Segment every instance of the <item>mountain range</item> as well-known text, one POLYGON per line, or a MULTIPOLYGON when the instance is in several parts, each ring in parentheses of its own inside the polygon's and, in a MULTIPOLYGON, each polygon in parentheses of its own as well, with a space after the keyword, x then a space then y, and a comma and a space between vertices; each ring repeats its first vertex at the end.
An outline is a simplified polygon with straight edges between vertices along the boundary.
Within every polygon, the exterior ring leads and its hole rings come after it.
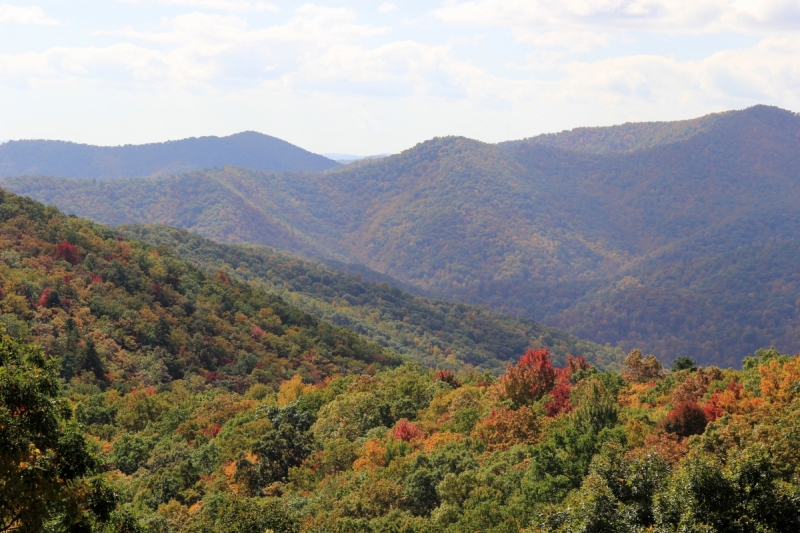
POLYGON ((248 131, 225 137, 210 136, 158 143, 107 147, 48 140, 30 140, 10 141, 0 145, 0 176, 9 176, 22 174, 44 174, 72 178, 93 178, 97 179, 144 176, 161 176, 184 172, 194 169, 233 165, 268 171, 292 171, 319 172, 338 166, 335 161, 307 151, 275 137, 248 131))
POLYGON ((796 267, 800 258, 800 214, 795 207, 800 201, 800 117, 775 107, 758 106, 687 121, 623 125, 609 128, 586 128, 493 145, 460 137, 434 138, 396 155, 376 160, 363 160, 322 173, 269 172, 238 166, 193 171, 165 178, 94 181, 35 176, 6 178, 0 186, 108 224, 155 223, 185 228, 221 242, 264 244, 325 260, 362 264, 431 295, 525 316, 599 343, 610 343, 626 349, 640 347, 666 360, 686 354, 705 364, 735 365, 757 348, 773 344, 785 352, 800 351, 800 276, 796 267))
POLYGON ((0 522, 6 530, 23 532, 186 533, 454 532, 521 533, 733 531, 784 532, 800 530, 800 454, 795 441, 800 429, 800 358, 765 349, 744 360, 742 370, 701 367, 684 357, 665 369, 655 357, 633 351, 621 361, 600 360, 606 350, 524 321, 461 304, 429 300, 262 247, 218 244, 182 230, 160 226, 111 228, 0 190, 0 522), (483 365, 516 352, 502 373, 483 365), (362 334, 319 318, 320 312, 364 330, 362 334), (427 355, 414 344, 440 343, 443 353, 427 355), (458 364, 466 359, 482 363, 478 368, 458 364), (564 356, 574 350, 588 357, 564 356))

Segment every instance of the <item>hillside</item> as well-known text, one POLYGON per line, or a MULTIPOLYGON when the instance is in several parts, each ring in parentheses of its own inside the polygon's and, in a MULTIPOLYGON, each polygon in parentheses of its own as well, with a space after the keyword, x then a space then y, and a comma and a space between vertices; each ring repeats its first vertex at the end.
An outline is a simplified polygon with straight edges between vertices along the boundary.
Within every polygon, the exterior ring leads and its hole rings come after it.
POLYGON ((185 172, 189 170, 233 165, 268 171, 320 172, 337 166, 336 162, 273 137, 254 132, 244 132, 225 137, 212 136, 149 144, 106 147, 59 141, 39 140, 10 141, 0 145, 0 177, 19 175, 33 175, 40 174, 72 178, 91 178, 98 179, 143 176, 161 176, 185 172))
POLYGON ((435 138, 397 155, 317 175, 261 172, 231 167, 156 180, 98 182, 44 178, 10 178, 2 186, 109 224, 158 223, 183 227, 223 242, 253 242, 329 259, 361 264, 436 296, 520 314, 599 343, 642 348, 664 359, 687 354, 706 364, 736 365, 757 347, 773 345, 786 352, 800 352, 800 287, 797 270, 800 187, 796 169, 800 167, 800 118, 793 113, 762 105, 674 126, 624 126, 595 136, 595 148, 580 151, 533 141, 492 145, 461 138, 435 138), (630 150, 625 137, 637 128, 651 132, 640 139, 645 148, 630 150))
POLYGON ((56 209, 0 190, 0 284, 0 322, 12 337, 41 346, 47 356, 61 358, 61 376, 89 388, 113 389, 121 393, 182 379, 214 384, 242 392, 259 383, 273 387, 296 375, 314 383, 331 376, 399 364, 398 356, 344 328, 321 321, 274 294, 258 290, 218 272, 209 276, 182 260, 139 242, 118 237, 112 230, 76 217, 66 217, 56 209))
POLYGON ((622 352, 594 344, 526 319, 495 314, 485 308, 426 298, 403 291, 382 281, 378 283, 365 281, 361 275, 349 275, 318 262, 313 262, 260 246, 222 245, 183 230, 161 226, 121 226, 115 230, 129 238, 145 242, 159 249, 166 247, 183 259, 210 272, 223 271, 233 279, 237 278, 276 294, 322 320, 354 330, 363 336, 402 355, 431 367, 459 368, 466 364, 499 372, 528 348, 548 348, 557 364, 566 364, 568 354, 583 356, 594 365, 603 368, 618 367, 622 358, 622 352))

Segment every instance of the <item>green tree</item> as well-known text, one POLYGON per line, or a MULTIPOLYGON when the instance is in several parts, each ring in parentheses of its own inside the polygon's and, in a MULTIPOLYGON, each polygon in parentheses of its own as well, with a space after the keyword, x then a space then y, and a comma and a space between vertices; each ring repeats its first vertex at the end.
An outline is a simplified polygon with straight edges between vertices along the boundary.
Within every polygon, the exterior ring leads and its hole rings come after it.
POLYGON ((117 467, 121 471, 126 474, 132 474, 137 471, 142 464, 149 458, 152 446, 151 440, 136 433, 124 433, 113 443, 113 457, 117 467))
POLYGON ((259 499, 236 496, 231 496, 218 507, 213 525, 207 530, 222 533, 263 533, 270 531, 277 533, 292 533, 300 530, 297 521, 281 501, 274 498, 259 499))
POLYGON ((266 417, 270 419, 273 428, 266 433, 254 446, 253 451, 258 457, 260 462, 260 474, 262 485, 284 479, 288 473, 289 468, 299 466, 305 458, 315 450, 314 435, 309 431, 311 420, 308 414, 299 409, 295 403, 283 408, 269 407, 264 411, 266 417))
POLYGON ((86 528, 93 522, 107 521, 115 505, 114 493, 99 478, 89 478, 97 466, 97 462, 88 451, 87 444, 74 422, 70 422, 71 412, 68 406, 59 399, 58 360, 46 359, 40 348, 21 344, 3 333, 0 337, 0 495, 0 531, 38 532, 47 529, 56 531, 86 528))
POLYGON ((693 371, 697 369, 697 362, 690 357, 686 356, 680 356, 675 359, 671 368, 672 372, 676 372, 687 369, 693 371))
POLYGON ((654 505, 655 522, 659 531, 669 532, 688 531, 744 532, 755 531, 771 532, 800 531, 800 490, 795 486, 781 482, 777 475, 775 466, 764 449, 758 448, 733 454, 724 466, 717 458, 702 454, 693 455, 686 459, 666 489, 655 497, 654 505))

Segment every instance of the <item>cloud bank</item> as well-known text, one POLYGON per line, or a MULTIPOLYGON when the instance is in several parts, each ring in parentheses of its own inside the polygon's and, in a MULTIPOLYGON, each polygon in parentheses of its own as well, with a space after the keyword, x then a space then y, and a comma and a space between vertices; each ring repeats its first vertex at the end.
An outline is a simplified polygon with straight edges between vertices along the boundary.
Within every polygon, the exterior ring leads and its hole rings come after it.
POLYGON ((72 131, 74 139, 92 142, 141 142, 185 135, 258 129, 319 151, 380 152, 400 149, 432 135, 454 133, 495 141, 581 125, 610 124, 631 120, 676 119, 763 102, 799 110, 800 104, 800 1, 654 0, 491 0, 451 1, 425 6, 385 2, 325 5, 239 0, 156 0, 119 3, 120 16, 94 19, 90 12, 60 13, 57 1, 34 6, 0 5, 0 23, 9 28, 50 26, 47 46, 24 46, 23 35, 0 50, 0 96, 20 102, 0 124, 0 137, 53 136, 72 131), (77 122, 69 113, 55 113, 67 100, 84 119, 77 122), (46 109, 53 111, 47 119, 35 118, 46 109))

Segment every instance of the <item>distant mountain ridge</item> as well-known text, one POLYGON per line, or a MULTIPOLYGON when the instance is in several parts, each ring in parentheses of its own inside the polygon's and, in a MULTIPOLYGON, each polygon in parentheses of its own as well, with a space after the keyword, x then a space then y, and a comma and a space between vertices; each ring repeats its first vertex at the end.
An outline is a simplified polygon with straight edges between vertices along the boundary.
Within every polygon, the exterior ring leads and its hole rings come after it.
POLYGON ((598 154, 603 153, 624 153, 687 140, 695 135, 707 131, 733 111, 709 114, 695 119, 664 122, 638 122, 605 127, 581 127, 556 133, 544 134, 516 141, 510 141, 500 144, 509 147, 527 144, 539 144, 572 150, 598 154))
POLYGON ((27 177, 1 180, 0 185, 78 214, 113 224, 157 223, 183 227, 223 242, 252 242, 348 263, 360 263, 435 296, 463 302, 487 304, 495 310, 523 315, 595 342, 642 348, 666 359, 688 354, 706 364, 735 365, 756 349, 773 344, 784 352, 800 352, 800 210, 800 119, 797 114, 772 107, 758 106, 674 124, 631 125, 562 136, 560 144, 524 141, 494 145, 459 137, 435 138, 388 158, 361 162, 321 174, 271 173, 231 167, 155 180, 90 181, 27 177))
POLYGON ((10 141, 0 145, 0 177, 37 174, 73 178, 90 178, 99 179, 129 177, 162 176, 186 172, 191 170, 231 165, 270 171, 320 172, 338 166, 337 162, 308 151, 277 138, 250 131, 223 137, 211 136, 148 144, 104 147, 62 141, 34 140, 10 141))

